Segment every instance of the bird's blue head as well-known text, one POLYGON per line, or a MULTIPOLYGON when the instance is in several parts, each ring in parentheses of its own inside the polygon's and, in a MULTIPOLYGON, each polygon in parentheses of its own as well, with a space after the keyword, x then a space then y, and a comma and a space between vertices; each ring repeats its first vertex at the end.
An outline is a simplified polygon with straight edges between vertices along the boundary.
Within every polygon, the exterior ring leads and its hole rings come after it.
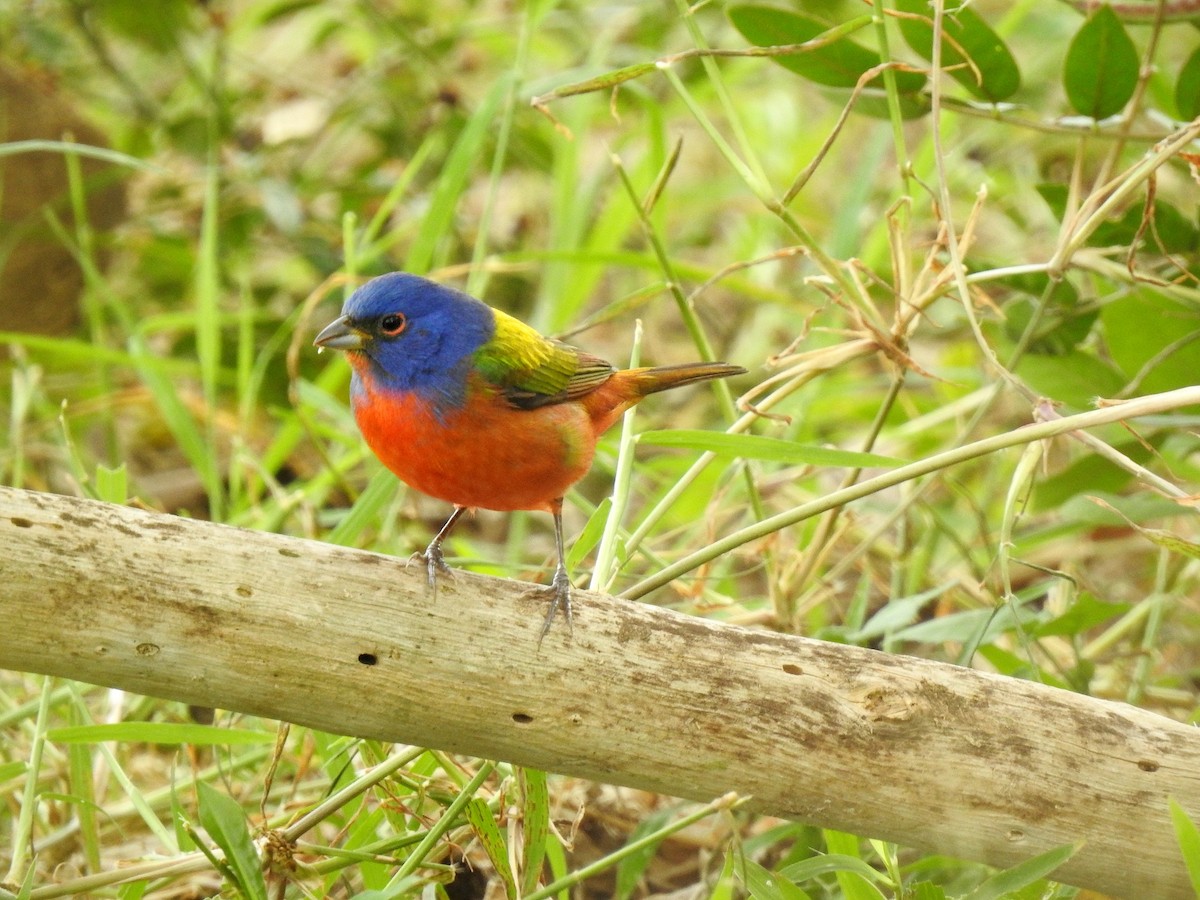
POLYGON ((367 380, 374 390, 414 392, 429 400, 438 413, 460 405, 465 401, 466 383, 474 352, 491 338, 496 328, 493 311, 482 302, 462 292, 402 271, 377 277, 359 288, 345 303, 341 316, 324 329, 314 341, 317 346, 346 351, 355 370, 354 391, 362 390, 367 380))

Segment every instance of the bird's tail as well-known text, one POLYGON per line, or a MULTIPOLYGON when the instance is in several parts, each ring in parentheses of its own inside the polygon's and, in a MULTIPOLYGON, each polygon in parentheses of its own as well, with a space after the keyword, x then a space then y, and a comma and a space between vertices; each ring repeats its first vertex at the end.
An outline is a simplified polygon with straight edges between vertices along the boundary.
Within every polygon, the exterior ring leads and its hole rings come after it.
POLYGON ((701 362, 627 370, 621 374, 627 377, 629 383, 638 397, 644 396, 661 391, 709 380, 745 374, 747 370, 741 367, 721 362, 701 362))

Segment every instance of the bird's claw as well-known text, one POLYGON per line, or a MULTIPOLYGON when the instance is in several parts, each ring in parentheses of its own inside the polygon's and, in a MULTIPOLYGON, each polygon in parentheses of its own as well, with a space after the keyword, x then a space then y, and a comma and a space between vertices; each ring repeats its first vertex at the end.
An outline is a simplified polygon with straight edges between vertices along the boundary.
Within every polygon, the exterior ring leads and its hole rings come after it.
POLYGON ((549 592, 551 601, 550 607, 540 632, 538 641, 539 646, 551 628, 558 610, 562 609, 565 617, 568 635, 572 632, 572 616, 571 597, 572 587, 569 575, 565 568, 559 566, 556 570, 552 580, 549 592))
POLYGON ((430 544, 424 551, 417 551, 410 558, 410 562, 420 560, 425 564, 427 576, 427 586, 432 597, 436 600, 437 588, 437 577, 440 572, 448 576, 452 575, 453 571, 444 560, 444 555, 440 544, 435 542, 430 544))

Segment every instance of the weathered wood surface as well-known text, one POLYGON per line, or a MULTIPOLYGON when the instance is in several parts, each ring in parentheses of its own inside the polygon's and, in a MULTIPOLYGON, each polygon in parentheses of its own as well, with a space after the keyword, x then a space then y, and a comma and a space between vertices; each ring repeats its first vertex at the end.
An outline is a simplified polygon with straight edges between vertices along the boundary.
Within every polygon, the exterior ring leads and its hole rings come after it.
POLYGON ((573 634, 558 621, 540 647, 537 640, 545 603, 524 584, 461 573, 441 581, 436 600, 427 595, 421 568, 390 557, 65 497, 0 488, 0 667, 51 674, 187 702, 256 714, 338 733, 433 747, 705 801, 734 790, 763 812, 1003 866, 1066 843, 1086 842, 1057 878, 1116 895, 1165 898, 1193 896, 1167 814, 1169 795, 1200 816, 1200 736, 1195 729, 1133 707, 930 661, 723 625, 601 595, 578 594, 573 634))

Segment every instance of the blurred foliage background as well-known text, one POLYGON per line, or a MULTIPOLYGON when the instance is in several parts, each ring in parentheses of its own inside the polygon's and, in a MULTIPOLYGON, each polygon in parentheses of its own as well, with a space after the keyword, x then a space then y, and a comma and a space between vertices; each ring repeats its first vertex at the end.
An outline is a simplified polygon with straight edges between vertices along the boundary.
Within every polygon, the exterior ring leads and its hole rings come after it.
MULTIPOLYGON (((347 365, 312 351, 311 340, 361 278, 400 268, 452 282, 541 328, 622 363, 636 338, 643 363, 682 362, 710 352, 752 370, 734 385, 658 398, 638 410, 633 444, 613 432, 567 510, 576 573, 595 567, 591 585, 699 615, 983 667, 1195 720, 1197 706, 1196 409, 1167 400, 1154 416, 1040 444, 995 449, 848 503, 839 492, 887 469, 1095 403, 1191 386, 1200 365, 1196 168, 1187 153, 1200 131, 1200 40, 1185 11, 1151 1, 1089 11, 1067 3, 781 3, 386 2, 382 0, 15 0, 0 6, 0 339, 4 344, 0 481, 407 555, 426 541, 447 510, 403 488, 365 451, 346 406, 347 365), (612 487, 618 454, 635 453, 633 477, 612 487), (739 546, 710 559, 703 549, 731 534, 739 546)), ((273 756, 274 724, 218 712, 220 730, 179 705, 12 673, 0 675, 0 796, 13 816, 0 822, 0 858, 9 890, 43 898, 88 891, 109 896, 363 896, 790 897, 961 896, 989 885, 986 867, 813 828, 494 764, 292 729, 273 756), (263 875, 253 841, 265 829, 272 864, 263 875), (218 867, 200 848, 213 843, 231 862, 218 867)), ((547 517, 482 513, 447 545, 457 564, 527 581, 547 576, 553 545, 547 517)), ((1021 897, 1074 896, 1031 867, 1021 897)))

